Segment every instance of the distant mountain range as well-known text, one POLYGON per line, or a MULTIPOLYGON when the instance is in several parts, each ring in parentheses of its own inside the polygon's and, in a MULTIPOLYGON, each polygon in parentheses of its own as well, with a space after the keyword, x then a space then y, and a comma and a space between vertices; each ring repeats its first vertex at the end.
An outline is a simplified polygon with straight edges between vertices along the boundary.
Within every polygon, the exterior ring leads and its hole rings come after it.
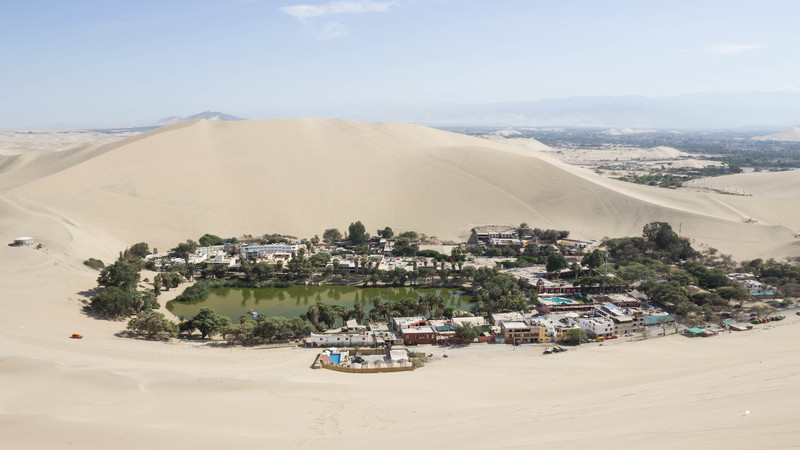
POLYGON ((231 121, 235 121, 246 120, 246 119, 232 115, 214 111, 207 111, 185 117, 179 116, 172 116, 161 119, 151 123, 150 125, 158 127, 173 124, 175 123, 197 119, 231 121))
MULTIPOLYGON (((701 93, 662 97, 621 96, 557 98, 526 102, 509 102, 465 105, 447 104, 428 107, 415 107, 393 104, 376 104, 342 107, 315 105, 260 109, 249 115, 256 118, 281 118, 320 117, 341 118, 372 122, 388 121, 413 123, 436 127, 482 126, 489 127, 590 127, 597 128, 665 130, 682 129, 776 131, 800 124, 800 93, 784 92, 748 92, 744 93, 701 93)), ((236 121, 245 119, 224 113, 208 111, 186 117, 171 116, 147 125, 162 126, 193 119, 236 121)))
POLYGON ((529 102, 514 102, 467 105, 444 105, 400 113, 391 119, 437 126, 478 126, 555 127, 579 127, 671 129, 704 129, 781 128, 800 123, 800 93, 772 92, 750 92, 746 93, 705 93, 653 98, 636 96, 606 97, 579 97, 552 99, 529 102))

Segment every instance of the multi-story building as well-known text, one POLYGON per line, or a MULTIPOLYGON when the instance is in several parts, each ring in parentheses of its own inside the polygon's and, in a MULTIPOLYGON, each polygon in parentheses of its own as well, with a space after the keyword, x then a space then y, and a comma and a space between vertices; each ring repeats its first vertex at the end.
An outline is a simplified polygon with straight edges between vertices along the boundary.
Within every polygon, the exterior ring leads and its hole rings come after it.
POLYGON ((285 244, 276 244, 254 245, 240 247, 240 253, 243 258, 259 258, 269 253, 288 253, 295 257, 300 247, 298 244, 285 244))
POLYGON ((615 334, 619 335, 641 331, 645 330, 645 315, 641 310, 634 308, 621 308, 611 303, 606 303, 596 310, 600 316, 610 319, 614 322, 615 334))
POLYGON ((593 317, 591 318, 581 318, 578 322, 579 327, 585 331, 589 337, 609 337, 616 334, 615 331, 614 321, 604 317, 593 317))

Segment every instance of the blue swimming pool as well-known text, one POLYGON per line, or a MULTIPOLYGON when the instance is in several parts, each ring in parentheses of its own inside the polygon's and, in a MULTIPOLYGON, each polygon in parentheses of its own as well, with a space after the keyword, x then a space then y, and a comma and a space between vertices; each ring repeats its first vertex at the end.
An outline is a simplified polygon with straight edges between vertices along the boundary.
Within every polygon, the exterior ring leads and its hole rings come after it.
POLYGON ((551 298, 547 299, 541 299, 544 300, 551 301, 556 303, 563 304, 570 304, 575 303, 573 300, 560 298, 551 298))
POLYGON ((337 353, 333 353, 329 356, 331 357, 331 362, 333 363, 340 364, 341 360, 341 354, 337 353))

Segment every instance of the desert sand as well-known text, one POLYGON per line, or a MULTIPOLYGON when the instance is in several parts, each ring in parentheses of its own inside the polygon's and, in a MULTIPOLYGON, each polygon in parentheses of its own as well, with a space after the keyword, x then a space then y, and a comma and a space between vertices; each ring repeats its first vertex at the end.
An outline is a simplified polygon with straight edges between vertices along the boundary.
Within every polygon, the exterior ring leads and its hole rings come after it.
POLYGON ((796 170, 777 172, 754 172, 737 174, 693 180, 685 184, 687 189, 708 190, 731 193, 736 195, 755 196, 762 198, 769 198, 788 199, 800 197, 800 171, 796 170))
POLYGON ((751 139, 758 140, 763 140, 767 141, 771 140, 776 141, 784 141, 795 142, 800 141, 800 128, 796 127, 792 127, 785 130, 773 134, 762 136, 754 137, 751 139))
POLYGON ((800 348, 795 344, 800 328, 797 317, 751 332, 694 340, 679 336, 582 348, 559 355, 541 356, 541 347, 488 345, 457 349, 416 372, 367 376, 311 370, 313 351, 289 348, 230 349, 184 342, 158 343, 116 337, 126 323, 96 320, 80 312, 88 290, 95 286, 97 272, 81 264, 89 256, 111 261, 123 247, 142 240, 163 249, 206 232, 225 234, 284 232, 308 236, 361 218, 371 230, 387 225, 455 238, 472 224, 529 222, 533 226, 568 228, 578 237, 637 234, 644 223, 657 219, 682 223, 683 233, 741 255, 799 254, 790 227, 797 224, 796 198, 755 198, 660 190, 614 182, 527 150, 417 126, 310 120, 292 121, 181 123, 123 141, 56 152, 38 151, 0 157, 0 239, 7 244, 19 235, 32 235, 44 248, 0 246, 0 439, 3 448, 182 448, 257 447, 406 448, 410 445, 457 445, 467 448, 527 448, 533 445, 672 448, 682 445, 740 448, 793 448, 800 437, 798 402, 800 348), (759 223, 744 223, 747 215, 758 215, 759 223), (67 338, 73 331, 84 334, 82 341, 67 338))

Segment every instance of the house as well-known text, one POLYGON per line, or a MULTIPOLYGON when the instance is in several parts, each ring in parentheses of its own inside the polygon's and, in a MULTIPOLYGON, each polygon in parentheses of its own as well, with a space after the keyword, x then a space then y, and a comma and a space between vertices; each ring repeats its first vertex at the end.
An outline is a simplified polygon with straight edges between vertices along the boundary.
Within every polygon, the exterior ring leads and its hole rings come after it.
POLYGON ((405 328, 425 326, 429 324, 427 322, 424 317, 418 316, 413 317, 397 317, 393 318, 391 322, 393 330, 399 331, 405 328))
POLYGON ((491 315, 490 322, 495 326, 501 326, 502 322, 507 321, 523 321, 523 316, 518 312, 508 312, 506 313, 496 313, 491 315))
POLYGON ((539 342, 547 343, 558 342, 563 342, 569 338, 569 330, 575 328, 579 328, 575 321, 564 315, 558 315, 554 314, 548 319, 537 318, 535 319, 530 319, 529 323, 533 325, 541 327, 540 338, 539 342))
POLYGON ((226 253, 226 245, 216 245, 214 246, 198 247, 195 251, 195 255, 204 255, 209 258, 217 255, 226 253))
POLYGON ((670 325, 675 323, 676 319, 672 316, 668 314, 653 314, 645 316, 645 327, 652 327, 670 325))
POLYGON ((703 337, 711 336, 713 334, 712 333, 704 329, 696 328, 687 328, 684 332, 686 335, 694 337, 702 336, 703 337))
POLYGON ((516 228, 505 226, 486 226, 476 227, 472 229, 471 234, 467 242, 468 245, 473 246, 485 246, 490 245, 492 239, 518 239, 518 234, 516 228))
POLYGON ((462 326, 466 323, 468 323, 475 327, 479 327, 487 324, 485 318, 481 317, 454 317, 451 321, 454 327, 462 326))
POLYGON ((592 241, 587 241, 572 239, 561 239, 557 241, 557 245, 565 247, 570 249, 577 250, 581 250, 585 249, 595 243, 592 241))
POLYGON ((547 332, 545 328, 531 322, 519 321, 503 321, 501 325, 501 331, 506 343, 536 343, 546 341, 547 332))
POLYGON ((374 340, 376 347, 382 347, 388 345, 393 345, 398 343, 402 341, 402 337, 397 333, 392 331, 384 330, 377 330, 373 329, 372 333, 374 337, 374 340))
POLYGON ((523 241, 519 239, 513 238, 512 239, 506 238, 491 238, 488 243, 490 246, 495 247, 503 248, 505 247, 509 248, 520 249, 524 248, 528 241, 523 241))
POLYGON ((367 326, 358 324, 358 323, 356 319, 349 319, 345 324, 345 329, 350 332, 362 332, 367 330, 367 326))
POLYGON ((218 255, 213 258, 207 261, 207 264, 212 265, 223 265, 229 267, 231 267, 235 265, 237 261, 237 256, 228 257, 225 255, 218 255))
POLYGON ((429 326, 421 326, 419 327, 413 327, 403 328, 400 330, 404 343, 407 345, 432 344, 436 342, 437 334, 435 329, 429 326))
POLYGON ((305 340, 315 347, 338 346, 373 346, 375 343, 372 333, 362 332, 335 332, 331 333, 311 333, 305 340))
POLYGON ((356 272, 358 268, 358 263, 354 260, 340 260, 338 263, 338 267, 336 267, 336 270, 342 270, 347 271, 352 273, 356 272))
POLYGON ((188 259, 188 263, 191 264, 197 264, 205 261, 208 259, 208 255, 204 254, 199 254, 195 253, 197 254, 189 255, 188 259))

